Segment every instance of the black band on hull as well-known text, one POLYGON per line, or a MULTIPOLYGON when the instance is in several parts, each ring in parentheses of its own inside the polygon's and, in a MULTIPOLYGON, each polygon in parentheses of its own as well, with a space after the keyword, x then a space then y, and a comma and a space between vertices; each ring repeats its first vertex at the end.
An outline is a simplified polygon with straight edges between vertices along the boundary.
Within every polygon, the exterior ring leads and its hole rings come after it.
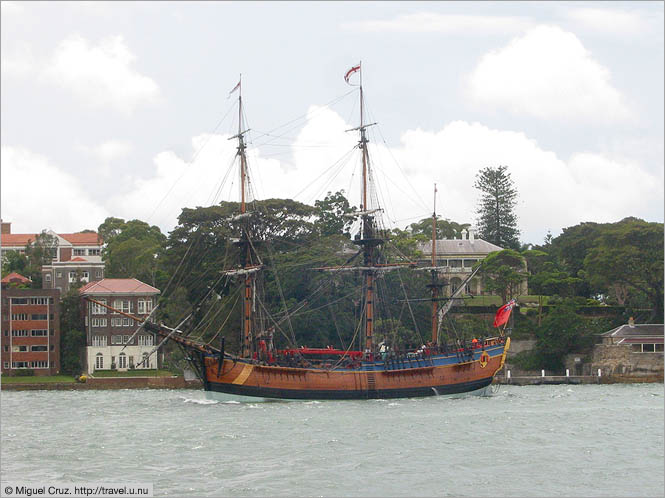
POLYGON ((378 399, 418 397, 464 393, 481 389, 491 384, 493 376, 475 381, 441 386, 380 390, 307 390, 281 389, 209 382, 209 391, 246 396, 280 399, 332 400, 359 399, 378 399))

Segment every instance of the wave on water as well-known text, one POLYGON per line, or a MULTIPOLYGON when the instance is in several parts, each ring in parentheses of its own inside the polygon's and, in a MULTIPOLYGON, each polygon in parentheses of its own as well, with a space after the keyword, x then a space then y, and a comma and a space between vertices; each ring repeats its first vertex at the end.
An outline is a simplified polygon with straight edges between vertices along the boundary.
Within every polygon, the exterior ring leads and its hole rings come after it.
MULTIPOLYGON (((181 396, 180 399, 182 399, 184 403, 191 403, 204 405, 217 404, 219 403, 219 401, 207 399, 196 399, 188 398, 181 396)), ((236 402, 230 401, 226 403, 238 403, 236 402)))

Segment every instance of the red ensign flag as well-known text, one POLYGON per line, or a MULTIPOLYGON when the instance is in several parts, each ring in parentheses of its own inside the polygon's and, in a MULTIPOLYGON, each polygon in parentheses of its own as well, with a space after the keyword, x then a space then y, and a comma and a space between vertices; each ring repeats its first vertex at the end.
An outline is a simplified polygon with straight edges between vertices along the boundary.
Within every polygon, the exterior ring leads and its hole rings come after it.
POLYGON ((353 67, 347 71, 344 77, 345 81, 348 83, 349 83, 349 79, 351 76, 351 75, 360 70, 360 64, 358 65, 353 67))
POLYGON ((494 323, 494 327, 498 327, 506 323, 510 316, 512 310, 516 303, 514 299, 499 308, 495 316, 494 323))

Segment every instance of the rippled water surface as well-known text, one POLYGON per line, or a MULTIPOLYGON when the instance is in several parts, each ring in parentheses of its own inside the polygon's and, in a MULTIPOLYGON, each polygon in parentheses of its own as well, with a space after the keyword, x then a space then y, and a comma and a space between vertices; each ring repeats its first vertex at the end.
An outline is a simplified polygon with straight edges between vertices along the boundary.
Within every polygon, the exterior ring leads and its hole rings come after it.
POLYGON ((1 392, 2 480, 77 482, 153 482, 156 495, 187 496, 548 496, 663 496, 664 487, 664 401, 662 384, 633 385, 535 386, 503 386, 493 397, 439 398, 357 401, 239 403, 208 401, 202 391, 178 390, 66 391, 1 392))

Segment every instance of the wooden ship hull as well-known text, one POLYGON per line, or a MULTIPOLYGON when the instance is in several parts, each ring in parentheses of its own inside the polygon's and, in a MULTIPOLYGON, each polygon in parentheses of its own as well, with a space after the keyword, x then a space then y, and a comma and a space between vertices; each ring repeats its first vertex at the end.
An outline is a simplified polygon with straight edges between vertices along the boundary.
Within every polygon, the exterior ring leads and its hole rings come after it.
POLYGON ((244 396, 279 399, 322 400, 403 398, 465 393, 479 390, 491 385, 494 376, 503 366, 510 341, 508 337, 482 350, 478 348, 463 356, 458 353, 438 354, 427 356, 362 363, 359 369, 341 369, 297 368, 274 365, 260 365, 247 360, 225 358, 221 367, 217 355, 201 355, 200 367, 205 391, 244 396))

